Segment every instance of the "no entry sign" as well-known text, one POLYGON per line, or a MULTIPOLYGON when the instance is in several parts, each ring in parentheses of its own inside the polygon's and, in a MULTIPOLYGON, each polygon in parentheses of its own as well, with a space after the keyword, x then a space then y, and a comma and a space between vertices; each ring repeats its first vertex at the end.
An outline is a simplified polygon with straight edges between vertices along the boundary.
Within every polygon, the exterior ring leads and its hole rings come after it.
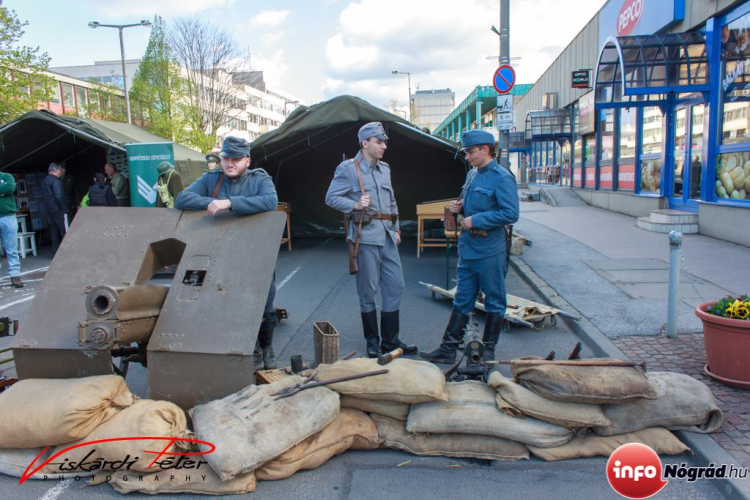
POLYGON ((510 92, 514 86, 516 77, 514 69, 509 65, 501 65, 496 71, 493 78, 493 83, 494 87, 499 94, 506 94, 510 92))

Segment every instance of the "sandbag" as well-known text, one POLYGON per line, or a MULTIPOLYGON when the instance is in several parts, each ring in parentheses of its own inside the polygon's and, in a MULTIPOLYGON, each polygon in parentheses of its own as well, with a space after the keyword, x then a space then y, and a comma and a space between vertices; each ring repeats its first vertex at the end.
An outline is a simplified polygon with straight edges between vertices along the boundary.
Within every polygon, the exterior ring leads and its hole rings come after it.
POLYGON ((684 430, 701 433, 717 432, 723 424, 723 413, 718 407, 713 393, 705 384, 685 374, 666 372, 649 372, 648 377, 649 383, 656 395, 656 399, 650 400, 642 399, 618 405, 604 405, 604 412, 611 422, 609 426, 592 428, 596 433, 603 436, 627 433, 654 426, 659 426, 672 430, 684 430))
MULTIPOLYGON (((555 364, 526 364, 521 361, 510 365, 516 382, 543 397, 551 400, 593 404, 616 404, 643 398, 654 399, 655 395, 640 367, 598 366, 578 366, 592 360, 569 360, 555 364)), ((620 361, 607 358, 597 358, 596 361, 620 361)))
MULTIPOLYGON (((46 447, 38 448, 12 449, 0 449, 0 474, 2 474, 20 478, 32 462, 39 456, 33 468, 29 469, 29 473, 35 468, 43 463, 52 453, 51 448, 42 454, 46 447)), ((36 475, 40 478, 44 475, 36 475)))
MULTIPOLYGON (((318 387, 301 391, 292 396, 276 400, 269 395, 303 380, 297 376, 289 376, 268 385, 251 385, 227 397, 198 406, 190 410, 196 438, 216 445, 215 452, 203 456, 216 473, 225 481, 243 473, 253 471, 263 464, 275 458, 310 436, 319 432, 335 420, 339 413, 339 395, 326 387, 318 387)), ((200 451, 210 451, 206 445, 199 445, 200 451)))
POLYGON ((659 455, 677 455, 692 450, 683 443, 670 431, 660 427, 653 427, 631 433, 609 436, 600 436, 593 434, 577 437, 562 446, 551 448, 540 448, 532 446, 527 446, 533 455, 537 457, 549 461, 553 461, 586 457, 602 456, 608 457, 620 446, 629 443, 641 443, 650 447, 659 455))
POLYGON ((491 436, 460 434, 456 433, 438 434, 412 434, 407 431, 405 422, 381 415, 373 414, 371 417, 377 427, 378 433, 383 442, 383 447, 405 451, 416 455, 431 456, 441 456, 459 458, 471 458, 491 460, 516 460, 529 458, 529 451, 524 444, 503 438, 491 436))
POLYGON ((255 474, 257 480, 278 480, 290 477, 299 470, 314 469, 318 468, 334 456, 351 449, 373 450, 379 447, 380 443, 378 432, 371 418, 361 411, 346 408, 342 408, 338 416, 333 422, 320 432, 306 439, 271 461, 256 469, 255 474))
POLYGON ((384 366, 377 365, 377 359, 358 358, 344 361, 338 361, 329 365, 319 365, 319 374, 316 380, 324 380, 373 371, 381 369, 388 369, 390 373, 328 385, 328 387, 339 393, 364 399, 379 401, 386 401, 409 404, 420 403, 431 401, 447 401, 445 390, 445 379, 441 370, 432 363, 401 358, 393 361, 384 366))
POLYGON ((33 448, 43 446, 53 446, 78 440, 84 438, 100 425, 115 416, 118 411, 131 405, 134 399, 123 378, 115 375, 105 375, 74 379, 29 379, 21 380, 0 394, 0 448, 33 448))
POLYGON ((508 409, 502 402, 508 402, 512 407, 523 415, 533 417, 543 421, 564 427, 570 427, 574 428, 598 426, 608 426, 609 422, 598 405, 556 401, 546 399, 505 377, 499 372, 495 371, 491 374, 488 382, 490 386, 496 389, 498 393, 498 406, 501 411, 508 409))
POLYGON ((571 430, 532 418, 519 419, 505 414, 498 409, 495 390, 486 384, 478 381, 466 381, 455 383, 447 383, 446 388, 449 398, 449 402, 435 402, 412 405, 407 423, 407 431, 421 433, 446 433, 475 434, 499 437, 543 447, 558 446, 567 442, 574 436, 571 430))
MULTIPOLYGON (((186 417, 183 410, 169 401, 139 400, 129 407, 121 411, 110 420, 100 426, 82 440, 57 446, 52 454, 55 455, 70 447, 86 442, 125 437, 149 437, 182 438, 188 436, 186 417)), ((149 469, 148 467, 156 456, 143 450, 161 451, 171 443, 166 440, 130 440, 107 442, 84 446, 66 451, 45 468, 44 473, 53 474, 60 472, 59 464, 68 458, 68 463, 79 463, 84 459, 89 463, 99 460, 115 463, 114 468, 110 463, 100 470, 112 470, 152 472, 158 469, 158 463, 149 469), (131 462, 119 466, 120 461, 131 462)), ((186 448, 180 448, 173 443, 167 451, 172 452, 184 452, 186 448)), ((163 456, 159 461, 167 464, 178 457, 163 456)))
POLYGON ((340 403, 342 408, 353 408, 368 413, 378 414, 405 421, 408 416, 410 408, 409 404, 398 403, 385 401, 374 401, 346 395, 340 395, 340 403))
POLYGON ((118 493, 125 494, 135 492, 149 494, 176 494, 180 493, 218 495, 242 494, 255 491, 256 485, 255 477, 253 472, 239 475, 228 481, 223 481, 210 468, 206 467, 199 470, 179 470, 165 471, 149 474, 144 474, 121 472, 108 474, 104 473, 98 474, 87 486, 91 486, 108 482, 118 493))

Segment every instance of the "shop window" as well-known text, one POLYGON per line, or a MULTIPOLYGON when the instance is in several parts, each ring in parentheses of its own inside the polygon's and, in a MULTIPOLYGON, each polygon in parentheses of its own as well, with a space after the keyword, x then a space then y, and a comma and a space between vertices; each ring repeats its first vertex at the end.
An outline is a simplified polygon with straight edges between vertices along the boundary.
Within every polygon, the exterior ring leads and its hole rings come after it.
POLYGON ((721 38, 721 47, 722 69, 721 79, 722 83, 722 144, 732 144, 750 142, 750 133, 748 129, 748 108, 750 108, 750 93, 746 90, 750 80, 750 64, 746 63, 750 55, 750 45, 748 41, 748 29, 750 25, 750 14, 746 14, 738 19, 722 27, 721 38))
POLYGON ((611 165, 614 153, 614 145, 613 141, 614 137, 614 109, 607 109, 605 110, 601 110, 599 128, 601 139, 601 147, 599 155, 600 163, 603 164, 605 163, 611 165))
POLYGON ((63 102, 65 107, 75 108, 75 102, 73 85, 64 83, 62 84, 63 96, 63 102))
POLYGON ((636 111, 633 107, 629 109, 622 109, 620 113, 620 130, 619 153, 619 157, 622 159, 634 159, 635 155, 636 139, 636 111))
POLYGON ((717 198, 736 200, 750 200, 750 152, 736 152, 717 155, 716 176, 714 187, 717 198))
POLYGON ((661 159, 655 159, 651 160, 645 160, 641 161, 641 187, 640 191, 643 193, 660 193, 661 169, 662 164, 661 159))
POLYGON ((663 141, 662 130, 663 115, 659 107, 646 107, 643 111, 642 149, 642 155, 648 155, 652 154, 656 155, 661 154, 663 141))
POLYGON ((595 135, 590 135, 585 138, 584 165, 586 167, 594 167, 596 164, 596 139, 595 135))

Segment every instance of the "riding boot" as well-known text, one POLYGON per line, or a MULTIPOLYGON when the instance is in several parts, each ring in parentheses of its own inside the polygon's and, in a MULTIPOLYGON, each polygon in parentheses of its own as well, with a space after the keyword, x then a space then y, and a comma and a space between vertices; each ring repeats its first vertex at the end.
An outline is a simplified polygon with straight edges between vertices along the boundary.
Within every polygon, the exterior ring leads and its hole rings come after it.
POLYGON ((369 358, 377 358, 380 356, 379 341, 377 315, 377 310, 373 310, 366 313, 361 313, 364 334, 367 344, 367 354, 369 358))
POLYGON ((381 350, 384 354, 390 352, 398 348, 402 348, 404 355, 412 355, 418 352, 417 346, 413 345, 408 345, 399 340, 398 336, 400 328, 399 325, 399 310, 389 312, 381 311, 381 350))
POLYGON ((419 355, 423 358, 434 363, 444 363, 451 364, 455 363, 456 357, 456 352, 464 335, 464 331, 469 319, 469 315, 464 314, 454 308, 447 326, 440 346, 435 350, 431 352, 420 352, 419 355))
POLYGON ((273 343, 273 330, 268 331, 259 331, 259 340, 262 351, 262 355, 264 367, 265 370, 277 369, 276 359, 272 343, 273 343))
POLYGON ((253 363, 256 370, 264 370, 263 363, 263 356, 262 349, 260 346, 260 331, 259 333, 254 347, 253 358, 253 363))
POLYGON ((495 358, 495 348, 504 324, 504 315, 502 315, 487 313, 482 341, 485 349, 483 357, 484 361, 493 361, 495 358))

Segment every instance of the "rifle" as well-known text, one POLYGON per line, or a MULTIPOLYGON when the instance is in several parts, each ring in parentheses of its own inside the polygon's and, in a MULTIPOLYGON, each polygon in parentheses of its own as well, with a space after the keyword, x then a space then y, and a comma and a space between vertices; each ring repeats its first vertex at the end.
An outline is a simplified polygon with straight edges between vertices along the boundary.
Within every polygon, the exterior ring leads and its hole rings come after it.
MULTIPOLYGON (((359 220, 357 224, 357 235, 354 243, 347 237, 349 262, 349 274, 355 274, 359 272, 357 261, 358 253, 362 230, 362 227, 365 213, 365 209, 363 207, 360 212, 359 220)), ((358 159, 353 160, 359 184, 362 195, 366 194, 360 172, 358 159)), ((351 216, 345 215, 345 229, 348 234, 349 223, 351 216)))

